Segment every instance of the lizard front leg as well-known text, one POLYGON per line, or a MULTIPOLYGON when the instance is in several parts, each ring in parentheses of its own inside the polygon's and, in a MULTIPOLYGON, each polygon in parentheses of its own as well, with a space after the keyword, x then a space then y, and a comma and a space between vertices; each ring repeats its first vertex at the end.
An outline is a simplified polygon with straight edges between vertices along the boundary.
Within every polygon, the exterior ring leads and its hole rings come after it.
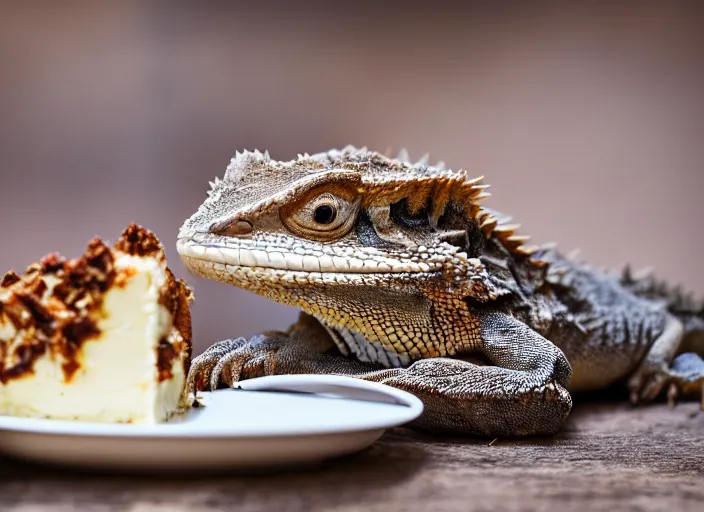
POLYGON ((513 317, 500 313, 487 313, 480 318, 483 353, 497 366, 480 365, 461 360, 440 358, 427 359, 416 362, 406 369, 383 370, 363 377, 412 392, 424 402, 426 412, 411 426, 436 432, 466 433, 490 436, 520 436, 553 434, 560 430, 571 409, 572 401, 566 389, 571 375, 571 368, 562 352, 553 344, 513 317))
POLYGON ((335 350, 334 343, 325 329, 319 322, 309 315, 301 313, 299 320, 286 331, 274 331, 256 335, 248 340, 244 338, 226 340, 216 343, 193 360, 187 379, 186 392, 191 394, 196 391, 213 390, 224 385, 230 387, 240 380, 276 374, 335 374, 357 376, 378 370, 382 366, 363 363, 334 354, 328 353, 335 350))
POLYGON ((332 348, 332 343, 322 326, 306 314, 286 333, 270 333, 252 338, 227 341, 216 344, 194 360, 188 379, 188 390, 216 389, 220 384, 231 385, 241 379, 274 374, 307 373, 322 373, 346 375, 379 382, 412 392, 424 402, 425 410, 421 418, 409 426, 434 432, 464 433, 492 436, 511 436, 553 434, 560 429, 571 408, 571 399, 565 388, 570 378, 570 366, 560 350, 526 326, 508 315, 488 314, 481 319, 484 352, 496 366, 484 366, 465 361, 437 358, 418 361, 407 368, 385 369, 324 352, 325 347, 332 348))

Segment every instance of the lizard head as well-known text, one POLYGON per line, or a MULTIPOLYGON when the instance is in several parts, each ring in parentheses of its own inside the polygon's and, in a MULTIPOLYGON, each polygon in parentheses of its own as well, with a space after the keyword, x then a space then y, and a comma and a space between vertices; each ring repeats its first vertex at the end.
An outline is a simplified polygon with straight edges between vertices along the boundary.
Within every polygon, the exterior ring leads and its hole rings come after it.
POLYGON ((213 181, 208 197, 195 214, 184 223, 178 235, 178 251, 188 268, 198 276, 233 284, 279 302, 299 307, 319 319, 330 331, 347 336, 359 336, 399 355, 401 362, 431 355, 445 355, 457 345, 457 336, 472 337, 449 329, 466 305, 467 298, 480 302, 492 301, 507 291, 480 260, 489 243, 519 257, 532 253, 514 233, 514 226, 503 225, 494 213, 480 206, 480 201, 489 195, 480 177, 471 178, 466 171, 447 170, 443 164, 429 165, 426 159, 412 163, 404 152, 394 159, 366 149, 349 147, 313 155, 300 155, 292 161, 276 161, 259 151, 238 153, 227 168, 224 178, 213 181))

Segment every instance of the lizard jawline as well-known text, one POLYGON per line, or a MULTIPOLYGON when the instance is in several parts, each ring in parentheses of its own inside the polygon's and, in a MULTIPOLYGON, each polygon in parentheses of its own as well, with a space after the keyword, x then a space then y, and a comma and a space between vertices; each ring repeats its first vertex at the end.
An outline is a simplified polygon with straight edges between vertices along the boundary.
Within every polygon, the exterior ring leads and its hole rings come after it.
POLYGON ((177 249, 182 259, 190 259, 204 261, 214 264, 225 265, 232 268, 241 268, 274 270, 288 272, 313 272, 333 274, 430 274, 442 270, 433 265, 396 261, 381 255, 363 255, 364 259, 346 255, 342 256, 324 254, 316 255, 285 252, 283 248, 278 251, 241 247, 237 248, 208 245, 193 244, 178 240, 177 249))

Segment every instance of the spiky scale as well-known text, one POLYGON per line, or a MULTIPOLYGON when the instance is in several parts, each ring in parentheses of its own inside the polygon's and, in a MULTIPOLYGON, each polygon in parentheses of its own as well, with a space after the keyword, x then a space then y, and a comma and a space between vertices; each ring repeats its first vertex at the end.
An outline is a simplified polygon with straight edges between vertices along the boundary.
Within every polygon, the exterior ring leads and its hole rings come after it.
POLYGON ((492 231, 492 233, 498 224, 498 220, 497 218, 490 215, 489 215, 481 222, 480 226, 483 230, 488 231, 492 231))
POLYGON ((520 228, 520 224, 501 224, 495 228, 495 231, 499 233, 512 233, 516 231, 520 228))
MULTIPOLYGON (((540 247, 536 245, 531 245, 529 246, 521 246, 517 248, 517 252, 521 254, 526 256, 530 256, 534 254, 540 250, 540 247)), ((539 262, 533 261, 534 265, 535 264, 539 263, 543 265, 547 265, 547 263, 543 262, 539 262)))
POLYGON ((436 183, 431 203, 430 221, 433 226, 437 226, 439 220, 445 212, 450 201, 452 184, 448 179, 441 179, 436 183))
MULTIPOLYGON (((471 188, 480 183, 484 180, 484 175, 477 177, 464 181, 463 186, 465 187, 469 187, 471 188)), ((464 172, 466 175, 467 171, 466 170, 462 169, 461 168, 459 172, 464 172)))
MULTIPOLYGON (((581 253, 581 249, 579 248, 575 248, 569 253, 568 253, 566 257, 568 260, 576 262, 578 259, 581 253)), ((625 270, 628 276, 630 276, 630 269, 627 267, 625 270)))
POLYGON ((425 153, 416 163, 415 165, 418 166, 428 166, 430 157, 429 153, 425 153))
POLYGON ((407 150, 408 149, 402 148, 396 157, 396 161, 397 160, 404 163, 409 163, 410 161, 410 156, 407 150))
POLYGON ((526 235, 513 235, 506 239, 512 242, 514 242, 523 243, 531 239, 531 237, 526 235))

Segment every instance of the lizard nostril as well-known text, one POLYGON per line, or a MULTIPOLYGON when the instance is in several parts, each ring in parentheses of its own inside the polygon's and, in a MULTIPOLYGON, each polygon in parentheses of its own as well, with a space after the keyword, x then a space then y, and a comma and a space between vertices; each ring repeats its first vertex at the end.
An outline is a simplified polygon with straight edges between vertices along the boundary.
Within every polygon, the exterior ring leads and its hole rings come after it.
POLYGON ((245 236, 251 234, 253 227, 251 222, 241 219, 237 219, 226 224, 216 224, 210 227, 210 231, 216 234, 226 236, 245 236))

